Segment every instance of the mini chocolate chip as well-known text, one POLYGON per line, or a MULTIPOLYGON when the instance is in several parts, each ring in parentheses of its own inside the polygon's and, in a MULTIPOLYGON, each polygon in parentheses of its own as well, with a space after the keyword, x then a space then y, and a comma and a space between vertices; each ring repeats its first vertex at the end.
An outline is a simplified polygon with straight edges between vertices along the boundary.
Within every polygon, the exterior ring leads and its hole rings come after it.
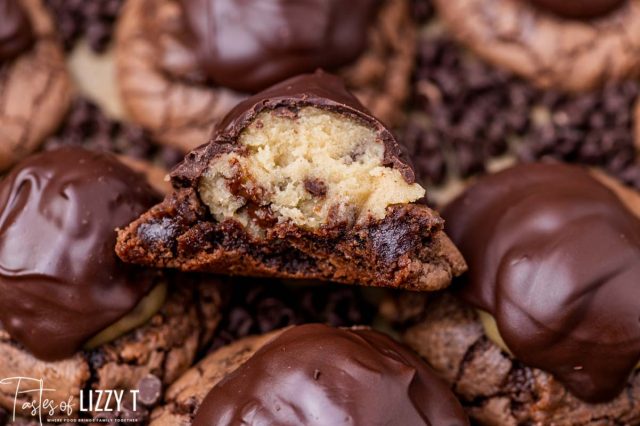
POLYGON ((313 178, 306 178, 304 181, 304 186, 305 190, 314 196, 319 197, 325 196, 327 192, 327 188, 325 183, 319 179, 313 178))
POLYGON ((44 149, 51 149, 62 146, 75 145, 98 151, 106 151, 158 162, 169 169, 182 160, 182 154, 171 148, 165 147, 152 143, 150 136, 140 127, 135 125, 122 123, 111 119, 102 112, 97 105, 86 99, 78 98, 73 102, 66 119, 56 134, 46 140, 44 144, 44 149))
POLYGON ((137 387, 139 391, 138 398, 139 402, 146 406, 150 407, 156 404, 159 400, 162 394, 162 390, 163 386, 161 380, 156 376, 152 374, 146 374, 138 383, 137 387))

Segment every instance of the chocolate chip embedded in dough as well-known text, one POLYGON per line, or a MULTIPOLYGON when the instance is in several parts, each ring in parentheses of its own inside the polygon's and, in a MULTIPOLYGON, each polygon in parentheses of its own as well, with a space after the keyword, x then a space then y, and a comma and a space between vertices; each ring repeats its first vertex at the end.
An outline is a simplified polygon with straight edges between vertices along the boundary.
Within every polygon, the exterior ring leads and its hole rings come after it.
POLYGON ((156 404, 159 400, 162 395, 162 391, 163 387, 161 380, 156 376, 152 374, 148 374, 141 379, 138 384, 138 388, 139 392, 138 397, 138 401, 143 404, 147 406, 152 406, 156 404))

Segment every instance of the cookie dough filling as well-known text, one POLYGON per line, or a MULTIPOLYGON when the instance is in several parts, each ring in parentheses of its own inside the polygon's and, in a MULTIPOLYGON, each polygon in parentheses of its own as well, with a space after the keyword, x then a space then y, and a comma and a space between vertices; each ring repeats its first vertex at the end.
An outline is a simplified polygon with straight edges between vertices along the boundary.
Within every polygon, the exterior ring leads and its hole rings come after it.
POLYGON ((228 274, 336 281, 344 283, 405 288, 415 290, 433 290, 445 287, 466 268, 464 261, 443 231, 442 219, 427 206, 416 202, 425 195, 394 136, 347 91, 341 79, 321 71, 287 80, 241 103, 225 117, 209 143, 191 152, 172 174, 174 193, 118 234, 117 252, 123 260, 140 264, 228 274))
POLYGON ((383 164, 385 147, 374 130, 356 119, 314 107, 304 107, 298 110, 285 108, 278 110, 261 112, 240 135, 238 152, 224 154, 214 159, 200 180, 199 195, 219 222, 231 217, 259 233, 261 226, 290 221, 300 227, 311 229, 340 224, 363 224, 372 219, 383 219, 389 206, 396 204, 411 203, 423 197, 426 191, 418 184, 406 182, 399 171, 383 164))
POLYGON ((133 310, 115 323, 100 332, 90 339, 84 346, 85 349, 90 350, 94 349, 104 344, 111 342, 142 325, 146 323, 161 309, 165 302, 167 297, 168 287, 166 283, 161 283, 152 289, 138 304, 133 310))
POLYGON ((630 204, 586 170, 572 166, 532 164, 513 168, 481 179, 444 211, 448 230, 469 263, 469 274, 459 293, 463 300, 482 311, 479 316, 489 337, 524 365, 549 372, 575 396, 588 403, 602 403, 616 398, 625 388, 640 359, 640 329, 637 324, 640 313, 640 220, 630 208, 630 204))

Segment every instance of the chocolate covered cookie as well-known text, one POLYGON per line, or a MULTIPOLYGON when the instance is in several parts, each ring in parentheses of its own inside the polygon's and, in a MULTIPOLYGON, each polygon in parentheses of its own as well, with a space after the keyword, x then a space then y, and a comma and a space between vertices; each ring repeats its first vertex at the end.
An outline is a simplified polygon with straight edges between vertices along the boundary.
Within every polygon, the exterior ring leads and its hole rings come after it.
MULTIPOLYGON (((112 155, 93 153, 77 148, 64 148, 29 157, 17 165, 0 183, 0 323, 0 378, 42 378, 46 390, 43 397, 56 402, 74 400, 72 413, 60 408, 60 412, 44 412, 46 417, 75 417, 94 413, 79 413, 80 392, 90 390, 136 390, 143 378, 151 374, 163 385, 169 384, 191 365, 199 348, 210 339, 219 318, 220 293, 213 278, 176 277, 156 271, 124 264, 115 256, 116 227, 124 225, 157 201, 160 197, 147 183, 143 176, 126 167, 112 155)), ((33 393, 15 393, 36 385, 25 379, 22 383, 8 379, 0 381, 0 406, 13 411, 14 401, 18 401, 16 415, 32 416, 32 411, 22 403, 34 400, 33 393)), ((142 405, 140 410, 132 415, 145 413, 142 405)))
POLYGON ((208 138, 214 125, 241 100, 287 78, 321 68, 339 73, 362 102, 387 124, 394 125, 403 120, 402 106, 409 93, 409 83, 415 47, 415 29, 410 14, 408 0, 355 0, 346 3, 338 0, 271 1, 266 3, 259 0, 240 2, 229 0, 131 0, 125 5, 117 29, 117 57, 118 77, 123 100, 133 119, 151 131, 158 141, 189 151, 208 138))
POLYGON ((336 425, 343 424, 468 425, 468 420, 461 407, 448 388, 417 355, 382 333, 366 328, 337 329, 316 323, 276 331, 263 336, 248 337, 221 349, 207 357, 170 387, 165 396, 166 404, 153 412, 151 424, 155 426, 171 425, 290 424, 336 425))
POLYGON ((174 192, 119 233, 117 252, 126 262, 196 271, 253 276, 327 280, 343 283, 425 290, 441 289, 466 268, 463 259, 443 231, 443 220, 427 206, 417 202, 425 195, 393 135, 348 92, 340 79, 321 72, 287 80, 241 103, 225 117, 209 142, 189 154, 171 175, 174 192))
POLYGON ((449 294, 426 308, 426 317, 406 332, 405 340, 420 353, 452 384, 473 417, 483 424, 496 425, 515 424, 566 425, 634 424, 640 423, 640 375, 637 370, 640 359, 640 281, 640 195, 611 180, 573 166, 532 164, 513 168, 481 179, 444 210, 448 231, 468 261, 470 271, 460 280, 455 297, 449 294))
POLYGON ((62 120, 70 103, 71 91, 71 83, 66 70, 62 48, 57 38, 53 23, 45 7, 40 0, 0 0, 0 171, 7 169, 16 162, 37 149, 46 137, 53 133, 62 120))
POLYGON ((632 0, 567 0, 563 1, 543 0, 434 0, 440 16, 458 39, 483 58, 524 77, 540 86, 572 91, 588 90, 610 82, 638 76, 640 72, 640 56, 636 54, 640 44, 640 4, 632 0))

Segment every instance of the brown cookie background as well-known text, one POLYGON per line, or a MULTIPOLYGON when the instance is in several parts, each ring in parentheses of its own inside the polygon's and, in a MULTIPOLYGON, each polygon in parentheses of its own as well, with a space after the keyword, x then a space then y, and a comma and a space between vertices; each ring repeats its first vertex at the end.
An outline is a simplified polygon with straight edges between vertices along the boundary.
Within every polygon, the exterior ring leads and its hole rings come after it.
POLYGON ((32 48, 6 64, 0 65, 0 170, 4 170, 37 149, 46 137, 54 132, 64 117, 72 97, 72 87, 66 68, 62 47, 58 40, 55 27, 47 9, 40 0, 20 0, 31 20, 36 40, 32 48))
POLYGON ((627 1, 620 7, 604 16, 589 20, 578 20, 562 18, 523 1, 501 0, 479 0, 472 2, 461 0, 433 0, 439 15, 455 37, 484 59, 524 77, 538 86, 573 91, 582 91, 592 89, 610 81, 617 81, 637 77, 640 72, 640 58, 637 53, 640 46, 640 5, 633 0, 627 1))

